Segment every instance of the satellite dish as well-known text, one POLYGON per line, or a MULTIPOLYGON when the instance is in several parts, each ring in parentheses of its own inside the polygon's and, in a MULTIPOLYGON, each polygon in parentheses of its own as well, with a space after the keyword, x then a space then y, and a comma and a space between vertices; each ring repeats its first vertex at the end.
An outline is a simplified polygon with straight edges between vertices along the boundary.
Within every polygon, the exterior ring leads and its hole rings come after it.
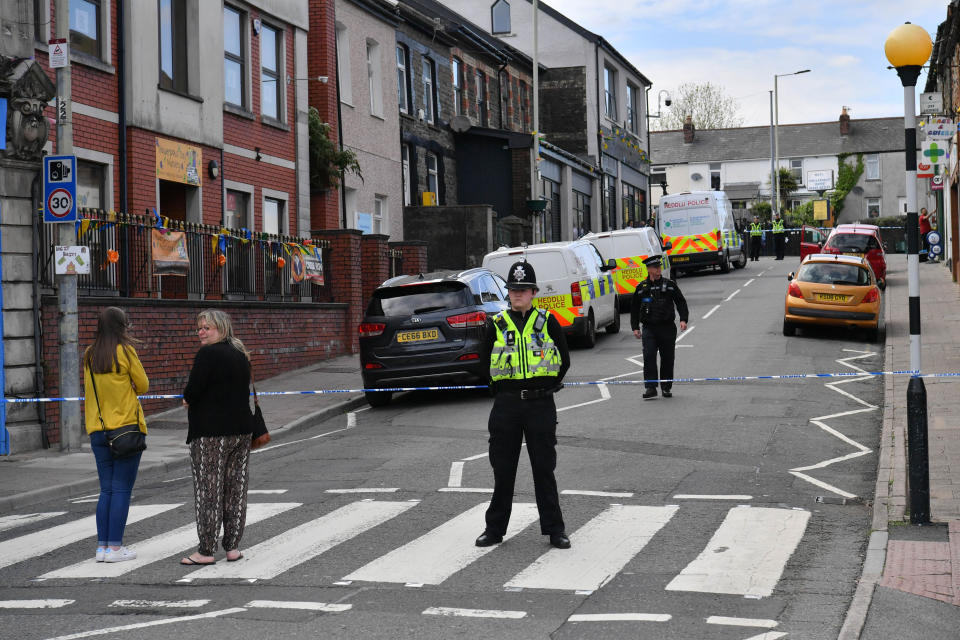
POLYGON ((461 133, 468 131, 472 126, 468 117, 463 115, 457 115, 450 119, 449 126, 454 132, 461 133))
POLYGON ((694 181, 698 181, 702 179, 702 175, 698 173, 692 173, 690 177, 694 181))

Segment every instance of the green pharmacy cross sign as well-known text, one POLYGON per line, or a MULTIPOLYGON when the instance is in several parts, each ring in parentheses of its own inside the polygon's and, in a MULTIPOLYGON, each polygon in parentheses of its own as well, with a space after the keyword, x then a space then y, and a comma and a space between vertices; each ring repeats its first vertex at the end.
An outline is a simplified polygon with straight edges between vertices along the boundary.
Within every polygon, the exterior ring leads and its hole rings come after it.
POLYGON ((946 154, 946 150, 942 148, 935 142, 930 144, 929 148, 923 151, 923 155, 928 158, 932 164, 939 164, 939 159, 946 154))

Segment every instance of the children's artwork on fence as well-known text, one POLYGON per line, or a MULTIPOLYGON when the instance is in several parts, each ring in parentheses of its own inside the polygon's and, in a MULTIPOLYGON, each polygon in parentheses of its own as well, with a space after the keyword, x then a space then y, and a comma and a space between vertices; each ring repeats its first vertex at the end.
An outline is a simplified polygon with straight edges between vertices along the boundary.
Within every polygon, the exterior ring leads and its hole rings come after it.
POLYGON ((186 245, 186 237, 184 232, 173 232, 169 231, 163 232, 158 229, 151 229, 151 236, 153 271, 154 275, 174 275, 185 276, 189 274, 190 263, 186 245))

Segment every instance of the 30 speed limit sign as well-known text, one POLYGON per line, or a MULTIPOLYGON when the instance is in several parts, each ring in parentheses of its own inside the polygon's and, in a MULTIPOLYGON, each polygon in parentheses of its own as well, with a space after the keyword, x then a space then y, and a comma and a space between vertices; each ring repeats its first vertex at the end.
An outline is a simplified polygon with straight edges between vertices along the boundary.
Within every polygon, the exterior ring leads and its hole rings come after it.
POLYGON ((55 223, 75 222, 77 218, 76 195, 76 156, 48 156, 44 158, 43 171, 44 203, 44 222, 55 223))
POLYGON ((52 190, 47 199, 47 203, 46 209, 51 215, 60 220, 74 213, 74 200, 72 195, 67 189, 61 188, 57 188, 52 190))

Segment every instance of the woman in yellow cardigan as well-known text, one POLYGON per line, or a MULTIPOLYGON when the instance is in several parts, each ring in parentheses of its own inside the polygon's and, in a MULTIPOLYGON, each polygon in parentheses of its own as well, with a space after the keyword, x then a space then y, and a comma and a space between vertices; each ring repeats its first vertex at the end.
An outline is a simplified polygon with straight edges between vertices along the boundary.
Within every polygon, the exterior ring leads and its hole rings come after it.
POLYGON ((100 313, 94 343, 84 352, 85 406, 85 422, 96 461, 101 490, 96 511, 96 520, 98 539, 96 558, 97 562, 119 562, 136 559, 136 552, 121 545, 130 503, 131 494, 142 453, 119 459, 114 459, 107 444, 106 431, 137 423, 142 433, 147 434, 146 425, 137 395, 148 391, 149 382, 133 344, 140 342, 128 334, 129 322, 124 311, 115 307, 107 307, 100 313))

